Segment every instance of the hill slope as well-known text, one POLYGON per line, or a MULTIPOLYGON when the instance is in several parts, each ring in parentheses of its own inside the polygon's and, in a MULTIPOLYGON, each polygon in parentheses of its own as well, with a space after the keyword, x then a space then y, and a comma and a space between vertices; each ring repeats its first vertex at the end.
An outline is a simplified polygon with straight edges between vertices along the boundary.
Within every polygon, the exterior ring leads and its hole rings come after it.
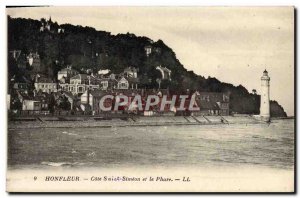
MULTIPOLYGON (((148 88, 158 88, 156 80, 160 75, 154 67, 161 65, 169 68, 172 72, 172 81, 162 81, 161 88, 169 88, 171 92, 183 92, 187 90, 194 90, 216 92, 230 92, 230 110, 233 112, 249 114, 259 114, 260 96, 255 94, 250 93, 241 85, 236 87, 231 84, 221 82, 215 78, 206 78, 184 68, 184 67, 176 57, 176 54, 161 39, 155 42, 146 37, 139 37, 131 33, 124 34, 112 35, 108 32, 102 31, 97 31, 93 28, 89 27, 76 26, 69 24, 58 25, 56 22, 48 21, 51 26, 51 31, 40 31, 40 27, 47 22, 45 19, 37 20, 18 18, 15 19, 8 17, 8 50, 12 50, 17 49, 26 54, 37 51, 41 56, 42 72, 54 79, 59 70, 67 65, 71 65, 78 70, 91 68, 95 71, 102 69, 109 69, 113 72, 121 72, 125 67, 132 66, 138 68, 138 74, 141 78, 141 86, 148 88), (152 52, 148 57, 145 52, 145 46, 151 46, 152 52), (64 29, 64 33, 58 33, 60 29, 64 29)), ((284 117, 286 114, 281 106, 275 101, 271 101, 271 116, 284 117)), ((15 75, 22 75, 23 73, 18 70, 10 60, 9 63, 9 77, 15 75)))

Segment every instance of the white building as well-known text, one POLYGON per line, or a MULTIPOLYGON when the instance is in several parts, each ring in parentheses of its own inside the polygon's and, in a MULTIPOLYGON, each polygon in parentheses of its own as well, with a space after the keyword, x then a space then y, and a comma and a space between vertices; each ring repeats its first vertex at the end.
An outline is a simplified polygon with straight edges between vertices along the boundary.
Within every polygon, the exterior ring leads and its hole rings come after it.
POLYGON ((263 121, 269 122, 270 120, 270 76, 269 78, 268 73, 266 70, 263 72, 263 76, 261 78, 261 99, 260 112, 260 116, 263 121))
POLYGON ((40 101, 32 100, 24 100, 22 103, 22 110, 31 110, 29 111, 37 110, 35 111, 41 110, 42 106, 41 108, 41 103, 40 101))
POLYGON ((129 84, 128 80, 124 77, 123 77, 118 81, 117 88, 120 89, 128 89, 129 88, 129 84))
POLYGON ((100 81, 101 89, 103 90, 107 90, 109 86, 109 80, 111 79, 103 79, 100 81))
POLYGON ((79 74, 70 78, 70 83, 61 83, 60 86, 63 91, 68 91, 72 93, 73 94, 80 94, 84 93, 87 89, 94 90, 98 89, 100 88, 99 83, 100 85, 100 80, 93 76, 90 76, 86 74, 79 74))
POLYGON ((156 68, 159 72, 160 70, 160 72, 162 76, 163 81, 164 79, 171 80, 171 70, 168 69, 168 68, 160 66, 157 66, 156 68))
POLYGON ((58 28, 58 33, 64 33, 64 29, 62 28, 58 28))
POLYGON ((137 77, 137 69, 134 67, 128 67, 124 69, 124 72, 123 72, 126 77, 138 78, 137 77))
POLYGON ((45 93, 57 92, 58 90, 58 84, 55 82, 47 78, 42 77, 38 77, 37 76, 36 81, 34 84, 35 90, 38 91, 47 92, 45 93))
POLYGON ((105 70, 100 69, 98 72, 99 75, 105 75, 109 73, 111 71, 108 69, 103 69, 105 70))
POLYGON ((152 47, 150 45, 146 45, 148 46, 144 46, 146 47, 144 48, 146 53, 147 58, 152 52, 152 47))

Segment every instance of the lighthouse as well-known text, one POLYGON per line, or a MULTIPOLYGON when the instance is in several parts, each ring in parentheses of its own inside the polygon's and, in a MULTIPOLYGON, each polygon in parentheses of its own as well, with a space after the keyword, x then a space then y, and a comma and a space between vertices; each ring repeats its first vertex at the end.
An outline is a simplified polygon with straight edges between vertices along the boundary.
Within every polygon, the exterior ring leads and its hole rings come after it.
POLYGON ((261 99, 260 112, 260 116, 263 121, 269 122, 270 120, 270 76, 269 78, 268 73, 266 70, 263 72, 263 76, 261 78, 261 99))

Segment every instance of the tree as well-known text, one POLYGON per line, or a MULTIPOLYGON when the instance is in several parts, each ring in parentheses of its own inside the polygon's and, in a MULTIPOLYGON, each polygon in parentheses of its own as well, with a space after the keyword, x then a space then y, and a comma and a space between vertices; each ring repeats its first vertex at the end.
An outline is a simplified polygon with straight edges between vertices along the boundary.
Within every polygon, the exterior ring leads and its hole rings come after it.
POLYGON ((67 97, 63 96, 61 96, 58 102, 58 107, 63 110, 71 110, 71 106, 70 102, 69 102, 67 97))
MULTIPOLYGON (((158 86, 156 79, 161 79, 161 75, 155 68, 159 65, 166 67, 172 71, 171 77, 172 81, 166 81, 162 80, 159 86, 161 88, 169 88, 170 92, 182 92, 187 89, 211 92, 221 92, 230 93, 230 110, 240 113, 254 114, 259 110, 259 105, 260 101, 259 96, 252 90, 253 94, 249 93, 247 89, 241 85, 237 86, 227 83, 221 82, 217 79, 213 77, 205 78, 185 69, 176 56, 175 52, 161 40, 154 42, 149 38, 137 36, 132 33, 113 35, 109 32, 101 31, 97 31, 93 28, 64 24, 59 26, 65 30, 63 34, 58 34, 57 31, 47 32, 40 32, 41 24, 46 22, 45 18, 40 21, 30 19, 16 18, 12 18, 8 17, 8 51, 15 50, 22 50, 22 53, 26 55, 31 51, 38 51, 43 66, 45 67, 44 72, 49 76, 56 76, 57 71, 66 65, 72 65, 76 70, 85 69, 92 69, 96 70, 103 69, 110 69, 113 73, 118 74, 122 72, 127 66, 134 66, 139 70, 138 75, 140 79, 140 87, 152 89, 158 86), (149 57, 146 56, 144 46, 151 45, 154 49, 149 57), (59 60, 60 64, 55 64, 55 60, 59 60)), ((9 64, 9 76, 16 79, 30 73, 28 70, 24 71, 19 70, 14 60, 8 60, 9 64)), ((271 108, 276 108, 276 116, 284 116, 285 113, 278 103, 272 103, 271 108)), ((67 110, 68 104, 66 100, 60 105, 67 110)))
POLYGON ((13 110, 22 110, 22 104, 19 99, 14 99, 11 103, 11 107, 9 107, 13 110))

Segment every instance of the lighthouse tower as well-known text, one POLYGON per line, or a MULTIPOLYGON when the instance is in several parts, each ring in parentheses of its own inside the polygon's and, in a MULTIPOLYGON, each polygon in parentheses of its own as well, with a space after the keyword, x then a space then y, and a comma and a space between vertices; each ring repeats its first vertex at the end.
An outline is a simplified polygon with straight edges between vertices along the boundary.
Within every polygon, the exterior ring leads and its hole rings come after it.
POLYGON ((260 112, 260 116, 263 121, 269 122, 270 120, 270 84, 270 76, 269 78, 268 73, 266 70, 263 72, 263 76, 261 78, 261 99, 260 112))

